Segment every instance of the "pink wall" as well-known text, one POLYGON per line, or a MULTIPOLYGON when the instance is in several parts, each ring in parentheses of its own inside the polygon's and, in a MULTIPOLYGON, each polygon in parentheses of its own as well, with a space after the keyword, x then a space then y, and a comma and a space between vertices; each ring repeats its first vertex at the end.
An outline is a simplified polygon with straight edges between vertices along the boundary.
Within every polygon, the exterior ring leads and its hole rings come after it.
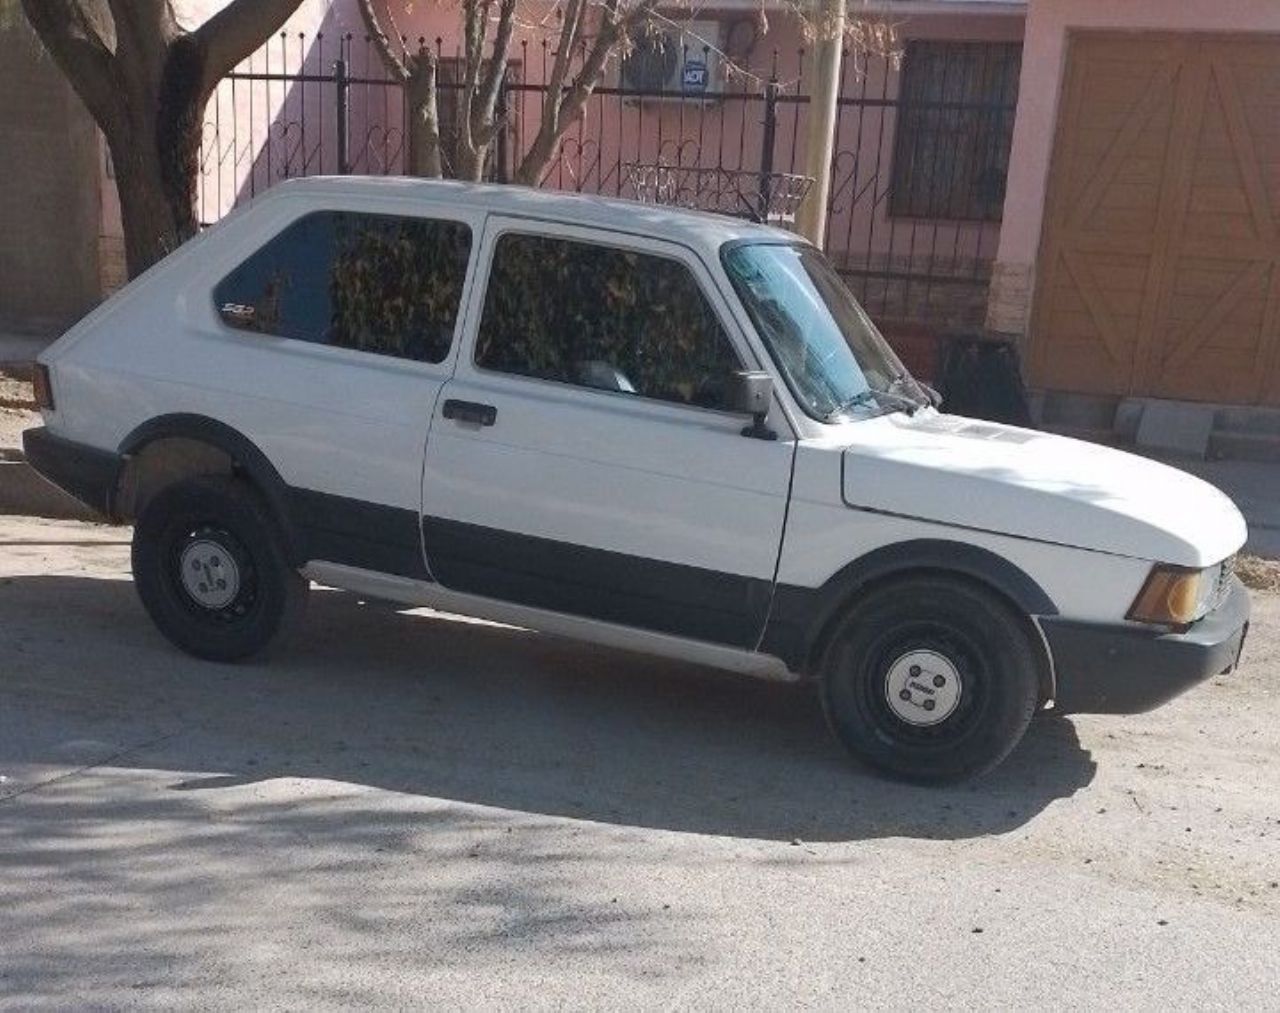
POLYGON ((1047 184, 1068 33, 1074 29, 1189 31, 1280 31, 1280 0, 1030 0, 1025 36, 1023 67, 999 253, 1001 263, 1028 265, 1034 262, 1040 240, 1045 191, 1047 184))
MULTIPOLYGON (((754 171, 759 169, 763 114, 762 85, 775 73, 786 97, 806 93, 812 63, 800 25, 783 10, 770 10, 768 33, 724 43, 738 69, 723 87, 744 96, 714 103, 620 101, 616 96, 593 99, 582 121, 565 136, 561 157, 547 175, 546 186, 632 196, 616 166, 627 161, 712 165, 754 171)), ((865 108, 845 103, 838 116, 828 247, 838 260, 927 258, 930 271, 968 273, 973 262, 991 263, 1001 234, 999 223, 961 223, 893 218, 887 213, 897 115, 890 104, 898 95, 899 74, 882 60, 867 58, 860 62, 846 61, 842 96, 870 100, 865 108)), ((205 146, 197 212, 203 221, 215 221, 240 201, 287 175, 337 170, 336 141, 333 125, 334 90, 331 84, 225 81, 207 109, 205 146)), ((365 30, 355 0, 306 0, 280 36, 239 68, 243 71, 330 73, 341 38, 353 36, 349 73, 374 79, 387 73, 363 41, 365 30)), ((966 4, 962 13, 942 2, 895 6, 900 37, 961 41, 1017 41, 1023 36, 1023 17, 1016 4, 966 4)), ((403 117, 399 88, 353 88, 350 112, 352 154, 355 172, 403 171, 403 117)), ((458 12, 454 3, 393 0, 400 29, 415 44, 418 37, 450 54, 459 42, 458 12)), ((775 169, 798 168, 805 139, 805 105, 783 100, 778 107, 775 169)), ((511 52, 524 55, 523 81, 542 81, 543 40, 554 42, 554 18, 541 30, 528 15, 511 52)), ((516 102, 517 148, 528 143, 537 125, 539 96, 530 92, 516 102)), ((755 6, 699 7, 695 17, 728 25, 758 22, 755 6)), ((104 233, 119 236, 119 214, 112 180, 103 179, 104 233)), ((179 5, 184 22, 199 23, 226 0, 187 0, 179 5)), ((604 84, 616 84, 616 71, 604 84)))

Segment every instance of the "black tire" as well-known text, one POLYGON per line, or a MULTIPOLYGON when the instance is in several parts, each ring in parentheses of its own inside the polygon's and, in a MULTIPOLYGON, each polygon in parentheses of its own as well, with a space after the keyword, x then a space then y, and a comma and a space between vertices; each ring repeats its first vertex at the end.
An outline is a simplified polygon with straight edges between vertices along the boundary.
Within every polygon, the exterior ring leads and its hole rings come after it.
POLYGON ((951 783, 980 775, 998 765, 1020 741, 1030 722, 1039 699, 1038 659, 1023 623, 1004 602, 976 585, 942 576, 917 576, 882 585, 857 600, 833 632, 821 661, 822 698, 826 716, 835 735, 854 756, 877 770, 903 780, 928 784, 951 783))
POLYGON ((162 490, 149 502, 136 523, 132 545, 132 569, 138 594, 155 624, 170 641, 192 655, 214 661, 238 661, 261 651, 279 632, 297 620, 304 609, 308 584, 287 562, 270 511, 251 485, 225 476, 204 476, 178 482, 162 490), (196 585, 189 591, 182 578, 184 560, 196 576, 187 579, 196 585))

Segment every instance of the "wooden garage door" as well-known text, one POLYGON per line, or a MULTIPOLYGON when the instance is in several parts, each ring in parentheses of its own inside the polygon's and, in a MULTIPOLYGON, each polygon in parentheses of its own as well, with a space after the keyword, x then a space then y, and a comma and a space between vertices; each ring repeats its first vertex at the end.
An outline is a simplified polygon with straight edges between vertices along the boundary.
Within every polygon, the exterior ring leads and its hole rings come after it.
POLYGON ((1083 34, 1072 37, 1051 173, 1029 366, 1033 384, 1049 389, 1280 406, 1280 38, 1083 34))

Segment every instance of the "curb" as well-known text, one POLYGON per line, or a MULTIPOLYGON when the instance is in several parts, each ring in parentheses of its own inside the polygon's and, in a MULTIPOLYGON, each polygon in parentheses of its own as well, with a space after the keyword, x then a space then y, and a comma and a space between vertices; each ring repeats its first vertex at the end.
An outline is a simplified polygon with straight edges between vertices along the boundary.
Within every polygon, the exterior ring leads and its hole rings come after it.
POLYGON ((103 522, 104 518, 44 479, 27 463, 20 453, 7 456, 0 450, 0 515, 25 515, 57 519, 103 522))

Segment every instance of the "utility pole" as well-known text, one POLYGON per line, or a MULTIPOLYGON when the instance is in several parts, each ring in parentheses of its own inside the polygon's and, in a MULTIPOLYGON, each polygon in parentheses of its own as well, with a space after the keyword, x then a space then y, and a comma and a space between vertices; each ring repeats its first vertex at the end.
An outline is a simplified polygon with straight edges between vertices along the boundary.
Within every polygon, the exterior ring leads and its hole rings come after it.
POLYGON ((804 202, 798 210, 796 222, 798 230, 819 248, 825 240, 826 214, 829 197, 845 19, 845 0, 813 0, 815 18, 819 34, 816 44, 816 77, 808 105, 804 171, 814 182, 804 202))

